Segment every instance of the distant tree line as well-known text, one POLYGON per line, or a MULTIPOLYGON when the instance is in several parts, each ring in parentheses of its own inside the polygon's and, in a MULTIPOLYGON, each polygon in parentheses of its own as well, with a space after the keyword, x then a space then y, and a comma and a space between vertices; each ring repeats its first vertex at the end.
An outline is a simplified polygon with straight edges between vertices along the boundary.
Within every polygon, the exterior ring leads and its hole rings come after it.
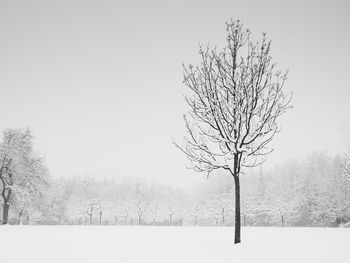
MULTIPOLYGON (((234 226, 234 187, 230 174, 215 174, 205 183, 191 192, 165 185, 149 184, 144 181, 133 178, 125 178, 119 182, 109 178, 103 179, 88 175, 56 178, 51 177, 43 159, 34 148, 32 132, 28 129, 8 129, 3 132, 3 138, 0 144, 0 190, 1 198, 0 223, 5 224, 63 224, 90 225, 97 224, 120 225, 185 225, 234 226)), ((332 156, 324 152, 315 152, 300 160, 291 160, 273 168, 252 170, 242 178, 241 219, 243 226, 304 226, 327 227, 347 226, 350 219, 350 160, 348 155, 332 156)))
MULTIPOLYGON (((331 156, 325 152, 315 152, 300 160, 290 160, 273 168, 265 170, 261 168, 247 174, 242 181, 244 188, 242 192, 242 225, 249 226, 277 226, 302 227, 306 226, 313 227, 331 227, 346 226, 350 219, 350 182, 345 167, 350 167, 347 159, 342 156, 331 156)), ((217 177, 217 182, 212 183, 209 187, 207 191, 212 191, 212 198, 207 198, 206 202, 216 206, 216 211, 220 211, 220 207, 224 207, 221 201, 233 196, 233 190, 229 183, 229 178, 225 178, 219 181, 217 177), (217 201, 220 197, 219 207, 217 201)), ((232 215, 224 218, 230 218, 232 221, 232 215)), ((226 208, 229 216, 230 211, 226 208)))

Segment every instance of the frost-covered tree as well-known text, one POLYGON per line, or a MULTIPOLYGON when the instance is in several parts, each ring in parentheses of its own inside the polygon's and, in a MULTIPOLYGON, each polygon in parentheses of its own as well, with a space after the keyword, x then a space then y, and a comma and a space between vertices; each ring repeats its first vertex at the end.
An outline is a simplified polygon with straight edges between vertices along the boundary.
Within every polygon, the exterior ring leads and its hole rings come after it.
POLYGON ((166 218, 166 223, 167 221, 169 225, 174 225, 176 222, 175 217, 179 218, 179 215, 182 214, 182 209, 184 205, 182 202, 181 198, 181 194, 173 189, 168 189, 167 193, 166 194, 163 198, 162 206, 163 208, 163 213, 166 218))
POLYGON ((194 207, 193 206, 192 213, 193 220, 194 222, 192 223, 196 226, 198 225, 199 219, 201 215, 202 211, 202 207, 200 205, 198 201, 194 207))
POLYGON ((159 213, 158 209, 158 205, 157 203, 155 204, 151 207, 150 211, 152 218, 152 225, 155 225, 155 223, 157 219, 159 213))
POLYGON ((43 158, 38 155, 34 150, 32 141, 33 137, 29 129, 6 129, 3 134, 3 140, 0 146, 0 178, 1 184, 0 188, 2 201, 3 220, 3 224, 8 224, 9 214, 11 204, 15 204, 19 208, 20 218, 23 213, 25 207, 30 206, 42 194, 43 188, 47 183, 47 178, 48 174, 43 162, 43 158))
POLYGON ((350 179, 350 155, 346 154, 345 155, 343 163, 343 167, 344 173, 349 181, 350 179))
POLYGON ((240 243, 241 239, 240 231, 241 225, 240 200, 240 176, 243 172, 242 168, 255 166, 262 162, 262 157, 273 151, 267 147, 269 143, 279 131, 278 119, 289 108, 290 98, 284 94, 283 89, 287 74, 278 70, 270 55, 271 42, 264 33, 261 43, 252 41, 250 37, 250 31, 244 28, 240 21, 232 21, 226 24, 227 39, 225 48, 219 53, 216 48, 200 48, 201 63, 197 66, 190 65, 184 66, 183 73, 184 82, 191 92, 185 99, 189 107, 189 113, 184 116, 185 124, 187 131, 183 146, 176 144, 185 154, 191 162, 191 167, 196 171, 209 174, 218 169, 224 169, 232 175, 235 186, 235 234, 234 243, 240 243))
POLYGON ((214 217, 215 223, 217 225, 219 225, 219 223, 223 226, 227 223, 226 221, 226 217, 232 215, 232 204, 234 200, 233 199, 232 192, 228 191, 225 189, 227 191, 223 191, 218 193, 214 193, 210 196, 210 200, 209 209, 211 209, 214 217))
POLYGON ((150 204, 150 199, 148 195, 147 190, 145 186, 139 183, 138 182, 135 186, 135 193, 134 191, 135 197, 135 208, 138 218, 138 224, 141 225, 142 223, 142 218, 143 216, 146 212, 147 211, 150 204))
POLYGON ((100 199, 94 199, 96 200, 91 200, 88 204, 87 211, 86 209, 86 213, 89 217, 89 220, 90 224, 93 224, 93 217, 96 213, 99 217, 99 224, 103 223, 102 222, 102 218, 103 208, 100 199))
POLYGON ((128 224, 127 223, 127 220, 129 216, 129 209, 126 207, 125 207, 122 212, 123 214, 122 215, 124 219, 124 225, 128 224))
POLYGON ((46 191, 40 203, 39 210, 41 211, 42 217, 39 223, 50 224, 62 224, 65 222, 67 214, 67 199, 68 197, 65 191, 65 186, 63 180, 56 180, 58 181, 50 180, 50 187, 46 191))

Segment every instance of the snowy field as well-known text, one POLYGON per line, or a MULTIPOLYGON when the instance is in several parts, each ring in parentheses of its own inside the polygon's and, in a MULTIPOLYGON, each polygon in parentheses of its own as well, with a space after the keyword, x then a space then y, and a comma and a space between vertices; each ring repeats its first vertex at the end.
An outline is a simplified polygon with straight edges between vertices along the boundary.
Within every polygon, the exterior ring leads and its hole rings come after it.
POLYGON ((118 262, 123 263, 134 262, 151 263, 164 262, 199 262, 203 263, 212 262, 274 262, 278 263, 293 262, 334 262, 338 263, 350 261, 348 250, 350 242, 350 229, 340 228, 325 229, 317 228, 242 228, 243 244, 233 246, 233 228, 229 227, 220 228, 216 227, 141 227, 85 226, 0 226, 0 232, 1 262, 31 263, 80 262, 87 263, 118 262))

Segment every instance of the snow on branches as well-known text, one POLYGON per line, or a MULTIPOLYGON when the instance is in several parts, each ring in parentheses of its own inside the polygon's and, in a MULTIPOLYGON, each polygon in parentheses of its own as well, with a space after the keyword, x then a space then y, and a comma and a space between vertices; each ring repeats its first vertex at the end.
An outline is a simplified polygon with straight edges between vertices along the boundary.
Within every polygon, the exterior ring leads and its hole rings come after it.
POLYGON ((29 129, 24 130, 20 129, 6 129, 3 134, 3 141, 0 146, 0 168, 1 194, 3 205, 3 223, 6 224, 8 219, 8 214, 10 203, 15 203, 20 207, 25 207, 34 199, 40 197, 42 190, 42 186, 47 184, 47 170, 43 163, 43 159, 34 152, 32 142, 33 137, 29 129))
POLYGON ((343 163, 343 168, 345 175, 348 180, 350 180, 350 156, 346 154, 345 153, 345 157, 343 163))
POLYGON ((219 53, 216 48, 200 48, 201 63, 197 66, 189 65, 183 68, 185 85, 192 91, 192 95, 184 97, 189 107, 189 113, 184 116, 187 135, 184 140, 184 146, 177 145, 186 155, 191 162, 193 170, 209 173, 214 170, 221 168, 229 170, 234 174, 239 174, 241 165, 248 167, 258 165, 261 158, 256 158, 266 155, 272 151, 267 146, 279 129, 277 120, 290 106, 291 96, 286 96, 283 91, 284 84, 288 73, 277 70, 270 55, 271 41, 263 34, 261 43, 255 43, 250 38, 250 31, 243 28, 242 22, 232 21, 226 26, 227 36, 226 47, 219 53))

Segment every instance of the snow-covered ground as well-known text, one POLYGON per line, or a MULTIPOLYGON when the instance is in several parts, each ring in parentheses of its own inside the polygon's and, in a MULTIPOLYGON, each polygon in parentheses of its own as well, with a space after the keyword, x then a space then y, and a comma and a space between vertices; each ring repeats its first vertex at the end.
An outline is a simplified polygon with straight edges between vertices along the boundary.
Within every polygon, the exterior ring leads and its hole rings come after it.
POLYGON ((349 246, 350 242, 350 229, 340 228, 327 229, 323 228, 242 228, 242 244, 233 246, 233 227, 129 227, 113 226, 0 226, 0 244, 1 254, 0 261, 4 263, 10 262, 33 263, 77 262, 90 263, 118 262, 122 263, 135 262, 163 262, 191 263, 224 262, 274 262, 278 263, 293 262, 337 262, 335 263, 350 262, 349 246))

